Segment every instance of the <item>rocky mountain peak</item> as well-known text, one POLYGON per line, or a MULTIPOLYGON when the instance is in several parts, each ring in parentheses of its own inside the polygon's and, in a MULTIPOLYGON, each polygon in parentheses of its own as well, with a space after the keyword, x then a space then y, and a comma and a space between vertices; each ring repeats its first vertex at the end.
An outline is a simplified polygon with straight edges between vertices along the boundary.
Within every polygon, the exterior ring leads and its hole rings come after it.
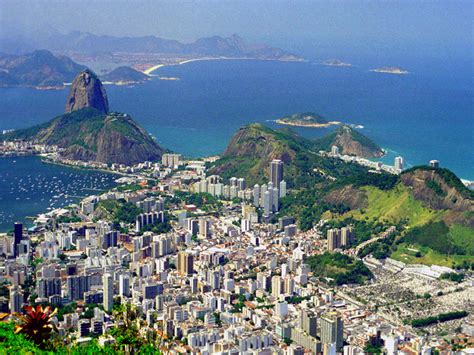
POLYGON ((104 113, 108 113, 109 109, 109 106, 106 92, 101 82, 97 76, 93 71, 86 69, 78 74, 75 78, 73 82, 67 99, 65 111, 67 113, 85 108, 94 108, 104 113))

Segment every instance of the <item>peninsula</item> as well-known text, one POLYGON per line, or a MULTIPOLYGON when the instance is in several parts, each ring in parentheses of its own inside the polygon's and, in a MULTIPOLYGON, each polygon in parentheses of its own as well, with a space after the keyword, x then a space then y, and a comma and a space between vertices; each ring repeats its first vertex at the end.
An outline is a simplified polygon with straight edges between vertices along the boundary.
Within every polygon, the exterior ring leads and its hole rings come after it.
POLYGON ((95 73, 87 69, 78 74, 72 83, 66 104, 65 113, 45 123, 29 128, 6 133, 0 136, 0 140, 14 142, 33 143, 58 148, 58 158, 62 159, 110 164, 119 164, 130 165, 145 161, 155 161, 160 159, 164 151, 149 134, 128 115, 123 113, 109 112, 109 106, 105 89, 95 73))
POLYGON ((275 122, 281 125, 285 125, 303 127, 319 128, 323 128, 328 127, 334 125, 339 125, 342 123, 338 121, 328 121, 322 116, 316 113, 310 112, 304 113, 297 113, 277 119, 275 122))

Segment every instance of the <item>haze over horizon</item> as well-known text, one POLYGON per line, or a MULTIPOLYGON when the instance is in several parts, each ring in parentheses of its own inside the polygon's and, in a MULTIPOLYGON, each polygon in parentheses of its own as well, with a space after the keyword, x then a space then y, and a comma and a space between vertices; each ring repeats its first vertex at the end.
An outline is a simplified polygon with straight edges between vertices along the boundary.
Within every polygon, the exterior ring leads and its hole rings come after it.
POLYGON ((51 27, 63 33, 74 31, 88 32, 100 35, 127 36, 145 36, 149 35, 189 42, 201 37, 217 35, 226 36, 237 33, 248 41, 265 43, 283 48, 311 58, 330 57, 350 58, 354 56, 364 58, 377 57, 383 60, 390 56, 411 56, 416 58, 472 60, 472 26, 473 4, 465 1, 443 2, 326 2, 300 1, 296 2, 246 1, 216 3, 209 0, 197 3, 161 1, 157 2, 137 1, 130 2, 120 1, 116 2, 76 1, 64 2, 52 1, 13 1, 7 0, 2 3, 0 33, 0 38, 13 37, 20 35, 29 36, 46 27, 51 27))

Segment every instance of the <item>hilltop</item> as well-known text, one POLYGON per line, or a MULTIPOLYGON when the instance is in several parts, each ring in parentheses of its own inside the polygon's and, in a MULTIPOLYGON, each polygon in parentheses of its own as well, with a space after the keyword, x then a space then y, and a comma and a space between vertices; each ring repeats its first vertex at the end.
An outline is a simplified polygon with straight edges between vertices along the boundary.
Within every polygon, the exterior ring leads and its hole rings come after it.
POLYGON ((61 154, 64 158, 76 160, 93 161, 104 163, 116 163, 130 165, 145 161, 154 161, 160 159, 164 151, 147 132, 136 123, 129 115, 121 113, 110 113, 106 94, 101 82, 93 72, 87 70, 82 72, 75 78, 69 94, 66 106, 66 113, 40 125, 8 133, 1 138, 7 140, 27 140, 49 145, 56 145, 64 150, 61 154))
POLYGON ((64 83, 72 81, 77 73, 84 69, 85 67, 76 63, 65 56, 56 56, 46 50, 38 50, 27 54, 19 55, 12 55, 0 54, 0 86, 21 86, 50 87, 63 86, 64 83))
POLYGON ((446 169, 421 166, 404 171, 392 188, 384 190, 374 186, 348 186, 334 189, 323 198, 327 204, 338 204, 346 208, 324 214, 324 218, 344 224, 351 223, 370 229, 376 225, 396 225, 400 231, 398 237, 375 243, 363 252, 362 256, 373 253, 379 258, 391 257, 404 262, 430 265, 435 264, 451 267, 455 265, 464 267, 474 262, 474 193, 466 188, 453 172, 446 169))
POLYGON ((65 112, 68 113, 85 108, 93 108, 104 113, 108 113, 109 109, 107 94, 101 82, 98 78, 95 73, 87 69, 77 75, 74 80, 67 98, 65 112))
POLYGON ((384 152, 381 147, 374 142, 369 138, 365 136, 356 130, 346 125, 344 125, 317 141, 315 147, 318 150, 330 151, 332 146, 336 146, 340 149, 340 154, 348 155, 352 155, 365 158, 378 158, 383 156, 384 152))

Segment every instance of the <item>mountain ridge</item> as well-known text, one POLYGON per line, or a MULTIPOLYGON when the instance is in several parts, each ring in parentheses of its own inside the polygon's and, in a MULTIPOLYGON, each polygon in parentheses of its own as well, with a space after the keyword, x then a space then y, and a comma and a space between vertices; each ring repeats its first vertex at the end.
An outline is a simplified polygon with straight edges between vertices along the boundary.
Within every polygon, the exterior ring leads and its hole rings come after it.
POLYGON ((17 42, 14 47, 5 41, 4 49, 12 51, 16 48, 41 48, 63 53, 77 53, 90 54, 119 52, 138 53, 154 53, 180 55, 247 57, 258 59, 289 60, 302 60, 301 57, 278 48, 263 44, 249 44, 236 34, 231 35, 230 37, 214 36, 199 38, 189 44, 170 39, 161 38, 153 35, 132 37, 122 36, 98 35, 86 32, 75 31, 65 34, 49 29, 47 31, 35 33, 32 40, 18 39, 26 43, 20 47, 17 42))
POLYGON ((53 87, 62 86, 66 82, 71 82, 78 73, 87 67, 76 63, 68 57, 60 55, 55 55, 47 50, 35 50, 33 52, 21 55, 0 54, 0 86, 23 86, 46 87, 53 87))

